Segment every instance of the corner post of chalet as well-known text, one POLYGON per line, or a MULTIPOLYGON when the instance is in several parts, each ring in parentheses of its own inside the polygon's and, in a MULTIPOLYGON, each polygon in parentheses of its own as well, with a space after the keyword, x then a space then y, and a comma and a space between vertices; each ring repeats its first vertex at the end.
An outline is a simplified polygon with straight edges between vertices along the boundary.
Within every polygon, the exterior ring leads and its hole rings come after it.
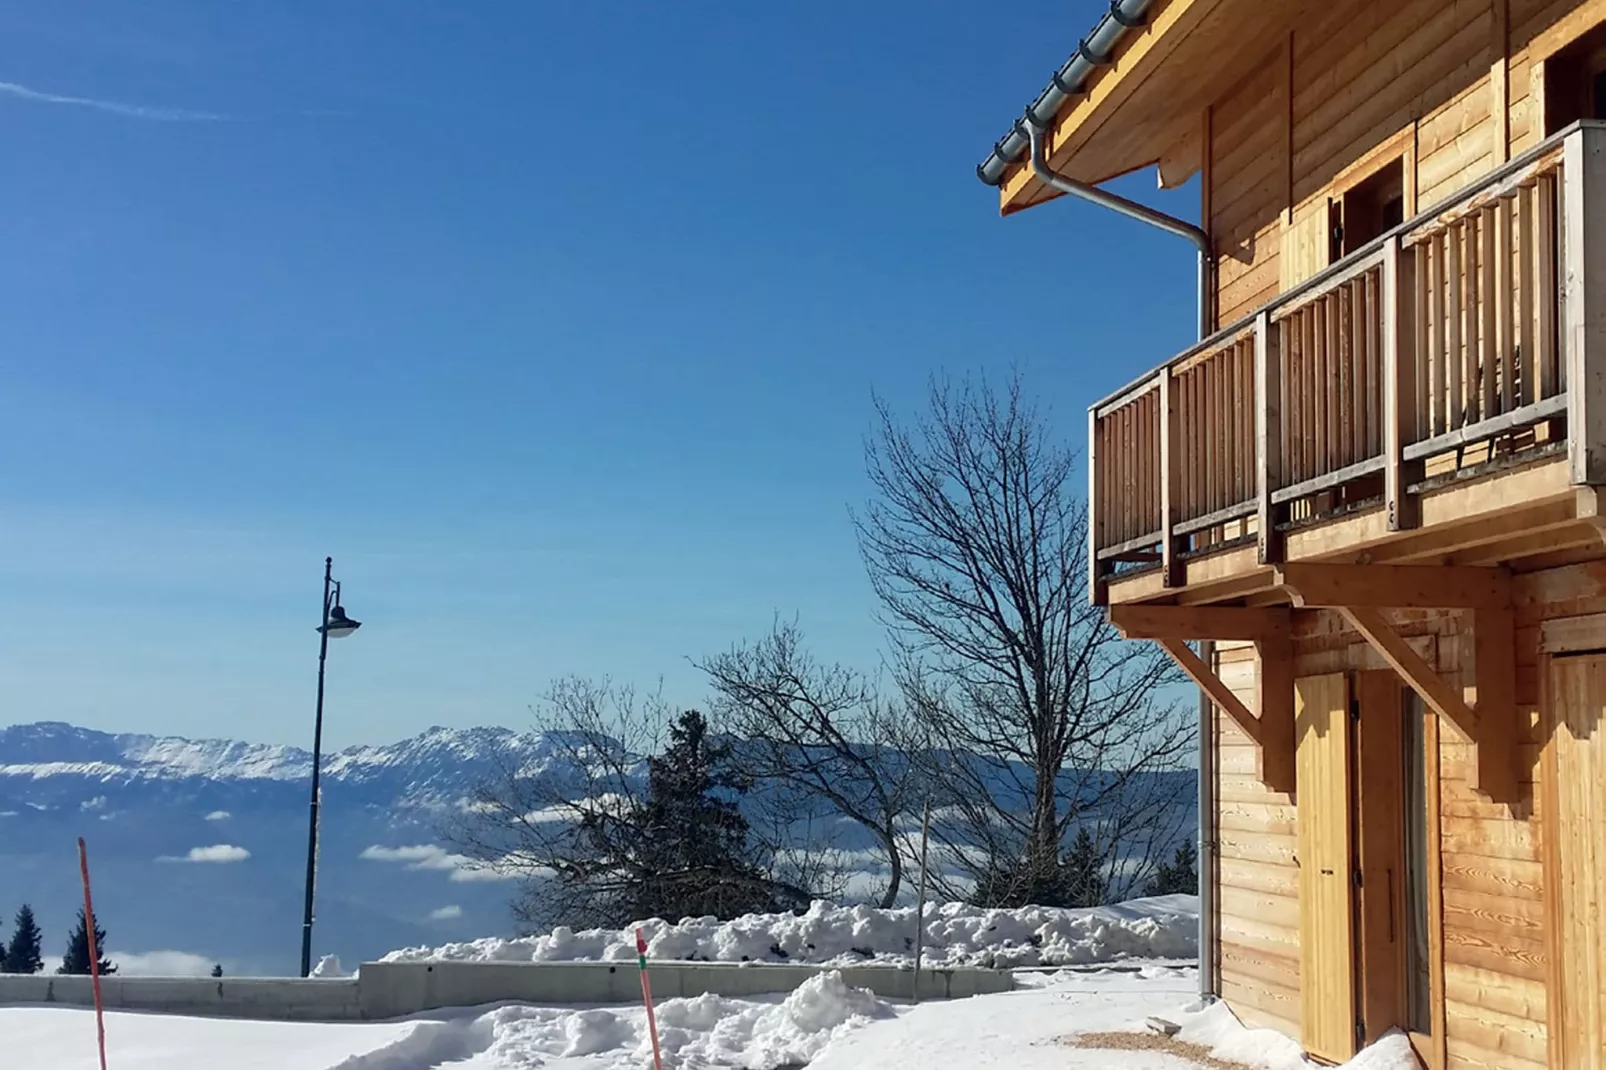
POLYGON ((1565 360, 1571 479, 1577 485, 1606 485, 1606 129, 1585 125, 1566 138, 1563 148, 1561 226, 1563 328, 1561 341, 1565 360))
POLYGON ((1276 569, 1276 582, 1289 594, 1296 608, 1328 608, 1340 611, 1348 622, 1443 721, 1470 745, 1474 754, 1474 789, 1494 802, 1515 802, 1518 790, 1517 711, 1515 697, 1515 634, 1511 574, 1503 568, 1326 564, 1290 564, 1276 569), (1411 647, 1384 615, 1387 609, 1468 610, 1473 618, 1475 704, 1469 707, 1460 689, 1451 685, 1411 647))
POLYGON ((1382 270, 1383 351, 1382 368, 1385 500, 1389 530, 1396 531, 1418 527, 1417 501, 1406 493, 1411 470, 1404 458, 1404 445, 1413 440, 1416 408, 1415 383, 1415 258, 1404 251, 1398 234, 1389 236, 1384 247, 1382 270))
POLYGON ((1169 364, 1160 370, 1158 377, 1159 443, 1159 473, 1161 544, 1163 584, 1168 587, 1182 585, 1181 563, 1178 559, 1174 527, 1180 503, 1181 480, 1180 471, 1180 416, 1172 368, 1169 364))
POLYGON ((1281 359, 1278 334, 1267 310, 1256 314, 1254 333, 1255 389, 1255 424, 1258 494, 1257 515, 1259 562, 1265 564, 1282 560, 1282 547, 1272 495, 1280 485, 1281 473, 1281 359))
POLYGON ((1107 610, 1109 622, 1126 640, 1154 640, 1183 671, 1259 750, 1260 780, 1273 791, 1293 793, 1295 786, 1294 656, 1291 611, 1285 608, 1199 607, 1136 605, 1113 605, 1107 610), (1186 644, 1195 639, 1252 641, 1258 656, 1256 702, 1259 712, 1250 710, 1212 666, 1186 644))

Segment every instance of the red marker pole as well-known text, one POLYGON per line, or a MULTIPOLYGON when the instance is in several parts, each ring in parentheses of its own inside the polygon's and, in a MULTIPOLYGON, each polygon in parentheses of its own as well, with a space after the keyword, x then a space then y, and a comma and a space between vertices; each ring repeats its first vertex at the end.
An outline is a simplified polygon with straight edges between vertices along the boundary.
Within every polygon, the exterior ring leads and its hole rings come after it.
POLYGON ((95 1004, 99 1058, 101 1070, 107 1070, 103 1008, 98 959, 98 950, 95 933, 96 928, 93 910, 85 840, 80 836, 77 840, 84 894, 84 903, 91 977, 95 1004))
POLYGON ((646 958, 647 943, 639 926, 636 930, 636 939, 642 991, 653 1048, 655 1070, 663 1070, 659 1040, 657 1031, 646 958))

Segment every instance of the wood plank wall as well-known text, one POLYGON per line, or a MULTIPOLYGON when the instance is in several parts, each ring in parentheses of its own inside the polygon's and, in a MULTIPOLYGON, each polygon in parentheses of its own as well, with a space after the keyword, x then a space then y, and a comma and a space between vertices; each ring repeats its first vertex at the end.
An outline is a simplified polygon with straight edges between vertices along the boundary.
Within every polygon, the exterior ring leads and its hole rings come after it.
MULTIPOLYGON (((1447 1067, 1474 1070, 1527 1070, 1546 1066, 1546 951, 1540 878, 1540 833, 1533 785, 1538 769, 1538 619, 1570 610, 1547 607, 1543 601, 1568 587, 1565 569, 1526 577, 1518 586, 1526 592, 1519 636, 1518 700, 1526 728, 1522 743, 1526 785, 1518 807, 1486 803, 1470 789, 1467 748, 1448 727, 1439 739, 1439 780, 1443 971, 1440 983, 1447 1067)), ((1298 870, 1294 861, 1297 798, 1267 790, 1256 778, 1255 750, 1230 722, 1218 713, 1219 993, 1243 1021, 1300 1038, 1298 870)), ((1382 669, 1381 659, 1334 613, 1304 615, 1296 635, 1296 675, 1382 669)), ((1396 625, 1454 686, 1471 686, 1473 641, 1465 614, 1395 614, 1396 625)), ((1254 710, 1256 665, 1252 649, 1225 643, 1217 645, 1221 677, 1254 710)), ((1600 609, 1606 609, 1606 565, 1599 566, 1600 609)))
POLYGON ((1280 47, 1260 58, 1239 83, 1210 107, 1203 195, 1204 213, 1217 246, 1217 326, 1225 326, 1248 314, 1313 272, 1309 265, 1279 270, 1283 231, 1320 218, 1317 209, 1370 172, 1369 153, 1381 164, 1407 145, 1406 212, 1429 207, 1543 138, 1543 119, 1535 53, 1548 54, 1566 37, 1606 19, 1606 0, 1401 0, 1397 3, 1346 0, 1315 8, 1280 47))

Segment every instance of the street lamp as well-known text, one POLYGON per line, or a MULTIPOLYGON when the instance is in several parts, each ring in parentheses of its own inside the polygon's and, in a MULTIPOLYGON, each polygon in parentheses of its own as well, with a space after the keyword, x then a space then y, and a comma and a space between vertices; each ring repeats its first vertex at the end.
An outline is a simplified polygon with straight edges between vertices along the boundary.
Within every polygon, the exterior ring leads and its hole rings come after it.
POLYGON ((309 833, 301 955, 301 978, 309 977, 311 969, 311 947, 319 817, 321 741, 325 684, 325 668, 329 639, 347 637, 360 627, 360 622, 349 617, 341 603, 341 586, 332 577, 332 557, 327 557, 325 568, 321 623, 317 630, 320 635, 320 643, 309 823, 309 833))

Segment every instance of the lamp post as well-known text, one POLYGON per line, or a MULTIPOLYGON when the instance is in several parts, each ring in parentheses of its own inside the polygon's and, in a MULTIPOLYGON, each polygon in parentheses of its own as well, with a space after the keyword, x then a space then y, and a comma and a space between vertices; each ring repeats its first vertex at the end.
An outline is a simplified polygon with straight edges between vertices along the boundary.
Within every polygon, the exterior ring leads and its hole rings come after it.
POLYGON ((319 819, 321 742, 325 685, 325 669, 329 639, 346 637, 360 628, 360 622, 349 618, 341 603, 339 583, 332 579, 332 557, 326 558, 321 623, 318 629, 320 642, 309 823, 309 831, 301 953, 301 978, 309 977, 311 969, 311 947, 319 819))

